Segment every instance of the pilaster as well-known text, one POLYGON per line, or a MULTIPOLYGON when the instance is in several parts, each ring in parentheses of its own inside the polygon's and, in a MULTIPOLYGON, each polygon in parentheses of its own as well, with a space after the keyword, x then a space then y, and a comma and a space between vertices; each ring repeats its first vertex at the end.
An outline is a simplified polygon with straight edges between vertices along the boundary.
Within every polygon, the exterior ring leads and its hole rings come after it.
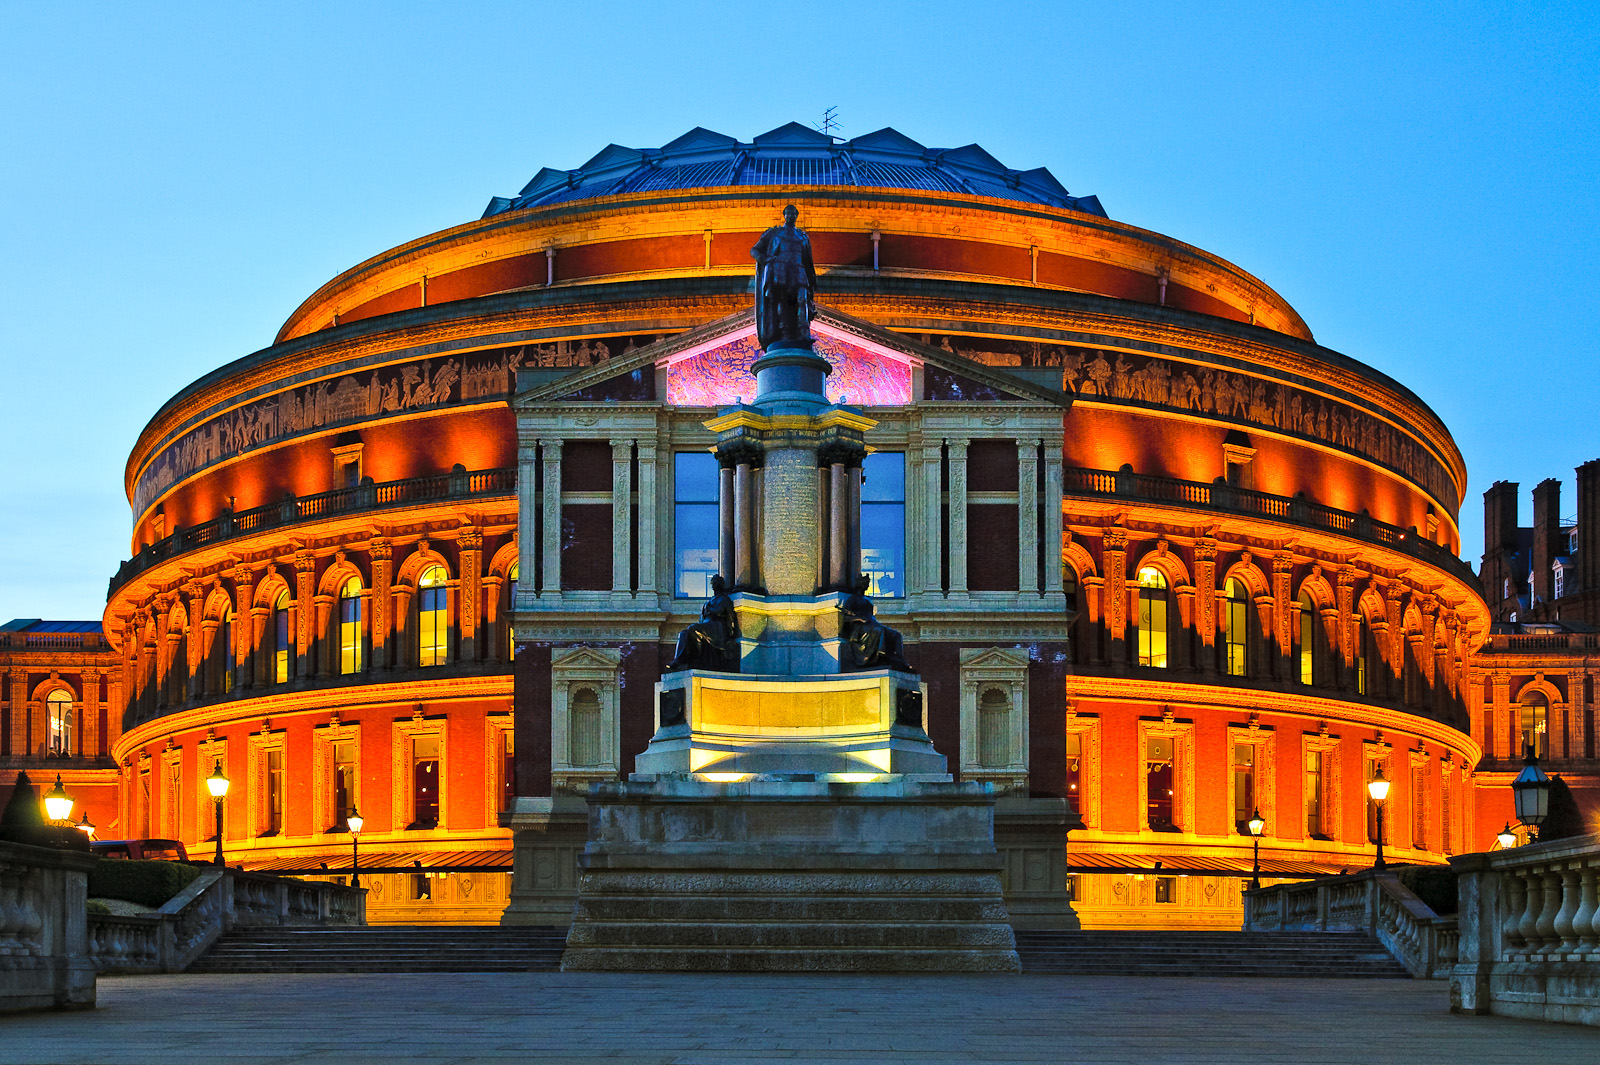
POLYGON ((315 638, 315 590, 314 573, 315 559, 310 551, 302 550, 295 553, 294 560, 296 579, 296 599, 297 603, 296 634, 297 675, 301 677, 315 676, 314 644, 315 638))
POLYGON ((967 591, 967 453, 968 445, 965 439, 947 440, 949 472, 949 592, 953 595, 965 595, 967 591))
POLYGON ((653 440, 641 440, 636 443, 638 476, 637 492, 638 508, 637 582, 639 592, 654 595, 657 591, 657 447, 653 440))
POLYGON ((371 608, 369 625, 372 649, 372 668, 383 670, 390 667, 390 646, 394 626, 392 542, 386 537, 375 537, 370 541, 369 552, 371 575, 371 608))
MULTIPOLYGON (((1039 557, 1040 545, 1038 522, 1038 439, 1018 440, 1018 500, 1019 590, 1020 594, 1037 593, 1040 589, 1039 557)), ((1059 563, 1056 568, 1059 574, 1059 563)))
POLYGON ((923 520, 918 523, 921 541, 922 587, 929 594, 937 596, 943 593, 943 508, 944 504, 942 482, 943 453, 941 445, 926 445, 923 449, 923 520))
POLYGON ((460 530, 457 539, 460 575, 456 618, 459 631, 459 660, 467 662, 477 661, 480 656, 479 641, 480 621, 483 615, 482 530, 474 526, 460 530))
POLYGON ((612 516, 612 592, 618 596, 628 595, 632 589, 632 559, 633 555, 631 510, 632 496, 632 441, 628 439, 611 439, 613 475, 611 508, 612 516))
POLYGON ((1108 641, 1107 656, 1112 663, 1122 663, 1127 621, 1126 560, 1128 537, 1126 529, 1113 526, 1103 532, 1103 552, 1104 582, 1102 592, 1102 607, 1105 618, 1108 641))
POLYGON ((542 474, 541 541, 542 571, 540 577, 540 596, 559 596, 561 588, 561 454, 562 442, 558 439, 540 440, 542 474))

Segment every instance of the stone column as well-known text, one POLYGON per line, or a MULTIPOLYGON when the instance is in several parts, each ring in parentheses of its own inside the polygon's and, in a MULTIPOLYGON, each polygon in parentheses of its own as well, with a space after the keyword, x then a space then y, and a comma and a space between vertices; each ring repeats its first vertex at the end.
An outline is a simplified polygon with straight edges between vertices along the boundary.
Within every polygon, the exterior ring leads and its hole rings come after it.
POLYGON ((560 555, 562 538, 561 471, 562 440, 542 440, 540 444, 542 453, 542 506, 541 510, 542 530, 541 542, 542 571, 540 575, 540 596, 558 596, 561 588, 561 559, 560 555))
POLYGON ((637 442, 638 483, 637 487, 638 509, 637 580, 639 593, 657 593, 657 555, 656 532, 657 510, 656 485, 656 461, 657 449, 654 441, 642 440, 637 442))
POLYGON ((315 675, 316 665, 315 657, 316 614, 314 571, 315 561, 311 551, 297 551, 294 559, 296 579, 297 616, 296 621, 296 675, 306 679, 315 675))
POLYGON ((1216 643, 1219 627, 1217 611, 1216 541, 1208 536, 1197 539, 1194 549, 1195 567, 1195 626, 1200 639, 1200 671, 1206 674, 1215 674, 1217 666, 1216 643))
MULTIPOLYGON (((821 564, 822 543, 812 517, 818 512, 820 488, 817 452, 807 447, 781 447, 767 452, 764 457, 761 487, 761 536, 758 581, 774 596, 790 595, 811 596, 816 590, 816 576, 821 564)), ((847 479, 845 490, 847 507, 849 487, 847 479)))
POLYGON ((119 674, 113 673, 107 675, 106 706, 106 728, 104 734, 100 736, 97 755, 108 755, 112 747, 121 734, 121 710, 125 706, 124 691, 124 680, 119 674))
POLYGON ((926 445, 923 450, 924 504, 921 532, 924 590, 933 595, 942 594, 944 557, 943 529, 944 525, 942 476, 943 454, 941 445, 926 445))
POLYGON ((480 658, 479 639, 480 623, 483 613, 483 594, 482 555, 483 537, 481 529, 470 527, 462 530, 458 535, 459 568, 460 572, 456 614, 459 631, 460 661, 473 662, 480 658))
POLYGON ((313 597, 316 610, 314 631, 316 635, 315 655, 317 672, 319 676, 335 676, 339 674, 337 619, 336 606, 338 601, 334 595, 320 592, 313 597))
POLYGON ((74 750, 81 756, 94 757, 99 753, 99 726, 101 672, 94 670, 85 670, 78 675, 82 693, 78 743, 74 750))
POLYGON ((850 585, 848 546, 850 536, 848 511, 849 495, 849 478, 846 464, 842 461, 833 461, 828 468, 828 571, 825 582, 829 588, 844 589, 850 585))
POLYGON ((1112 664, 1123 664, 1128 604, 1126 585, 1126 555, 1128 540, 1126 529, 1114 526, 1103 532, 1103 549, 1104 581, 1102 595, 1102 608, 1105 619, 1108 645, 1107 658, 1112 664))
POLYGON ((753 497, 752 468, 749 462, 741 461, 736 464, 734 471, 734 574, 733 587, 738 588, 750 588, 754 583, 754 559, 755 555, 754 532, 754 513, 755 501, 753 497))
POLYGON ((737 518, 735 495, 735 468, 730 457, 719 455, 719 531, 718 572, 731 584, 737 570, 736 556, 737 518))
POLYGON ((1063 511, 1062 463, 1061 446, 1046 440, 1044 453, 1045 471, 1043 505, 1043 524, 1039 531, 1040 550, 1044 552, 1044 591, 1049 592, 1062 592, 1063 511))
POLYGON ((185 606, 187 627, 185 648, 187 661, 182 665, 186 672, 184 688, 186 701, 193 701, 201 697, 205 692, 204 668, 205 654, 209 644, 208 636, 215 627, 214 623, 208 627, 204 615, 205 602, 204 591, 198 582, 191 581, 184 589, 185 606))
POLYGON ((235 691, 251 687, 254 679, 249 664, 254 648, 254 628, 252 614, 254 591, 253 573, 248 566, 236 565, 231 573, 234 584, 233 611, 233 684, 235 691))
POLYGON ((172 649, 168 640, 170 621, 171 597, 163 597, 157 600, 157 615, 155 621, 155 676, 154 680, 155 692, 155 706, 159 709, 165 708, 169 701, 172 649))
POLYGON ((845 564, 847 583, 852 586, 859 575, 861 550, 860 535, 863 470, 861 464, 862 456, 857 456, 847 471, 849 495, 846 519, 846 555, 845 564))
POLYGON ((1278 553, 1272 559, 1274 631, 1277 648, 1277 676, 1283 679, 1298 679, 1293 660, 1293 643, 1294 621, 1292 585, 1293 557, 1286 553, 1278 553))
POLYGON ((1354 693, 1356 686, 1356 657, 1358 652, 1359 630, 1359 619, 1355 611, 1355 574, 1348 566, 1341 566, 1336 577, 1336 597, 1338 648, 1342 659, 1341 688, 1348 693, 1354 693))
POLYGON ((1386 678, 1386 694, 1393 698, 1405 700, 1404 682, 1405 640, 1402 597, 1404 590, 1398 583, 1392 582, 1383 589, 1387 610, 1388 635, 1387 646, 1388 672, 1386 678))
POLYGON ((618 595, 626 595, 632 592, 632 564, 633 554, 632 531, 632 439, 611 440, 613 473, 612 498, 612 593, 618 595))
POLYGON ((11 726, 10 750, 12 758, 25 758, 31 754, 27 726, 27 674, 23 671, 13 671, 9 674, 10 684, 9 706, 10 704, 11 726))
MULTIPOLYGON (((534 533, 537 526, 536 519, 539 513, 539 473, 537 446, 521 446, 518 451, 518 503, 519 525, 522 531, 518 543, 518 573, 528 588, 535 590, 539 587, 539 570, 538 565, 539 539, 534 533)), ((377 645, 375 636, 375 659, 377 645)))
POLYGON ((949 593, 965 595, 967 590, 967 440, 949 440, 948 444, 949 464, 949 593))
MULTIPOLYGON (((1039 557, 1041 548, 1038 523, 1037 457, 1039 440, 1018 440, 1018 499, 1019 593, 1026 594, 1040 591, 1039 557)), ((1054 567, 1059 574, 1059 563, 1054 567)))
MULTIPOLYGON (((371 608, 368 622, 372 651, 370 668, 384 670, 390 667, 390 645, 392 638, 394 612, 392 592, 392 543, 387 537, 375 537, 369 543, 369 552, 371 575, 371 608)), ((531 482, 533 469, 530 463, 527 480, 531 482)))

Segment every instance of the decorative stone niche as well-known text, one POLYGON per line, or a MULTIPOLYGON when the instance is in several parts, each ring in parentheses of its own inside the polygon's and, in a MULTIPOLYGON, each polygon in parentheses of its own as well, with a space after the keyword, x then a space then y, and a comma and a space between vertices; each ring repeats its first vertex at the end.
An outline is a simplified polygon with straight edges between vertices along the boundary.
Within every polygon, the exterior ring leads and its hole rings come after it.
POLYGON ((1026 791, 1028 758, 1027 651, 1016 648, 967 648, 960 651, 961 715, 961 748, 960 767, 963 780, 988 781, 1001 791, 1026 791))
POLYGON ((590 782, 616 779, 620 773, 620 717, 619 708, 621 651, 614 648, 576 647, 554 653, 552 660, 552 778, 557 789, 586 793, 590 782))

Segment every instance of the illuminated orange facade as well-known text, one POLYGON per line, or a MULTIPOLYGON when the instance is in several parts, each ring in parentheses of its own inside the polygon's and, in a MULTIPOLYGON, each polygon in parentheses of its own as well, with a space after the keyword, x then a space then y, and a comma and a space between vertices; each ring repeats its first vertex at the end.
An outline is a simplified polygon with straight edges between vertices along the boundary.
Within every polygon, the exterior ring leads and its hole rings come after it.
MULTIPOLYGON (((292 314, 272 345, 204 376, 156 412, 126 464, 135 554, 114 577, 103 624, 118 664, 123 731, 113 741, 124 823, 207 850, 214 814, 202 780, 220 762, 232 780, 223 839, 230 863, 333 876, 349 872, 345 813, 360 808, 363 879, 374 920, 495 920, 511 896, 512 834, 535 831, 517 809, 575 810, 590 779, 627 773, 653 730, 652 688, 700 600, 684 508, 716 503, 681 495, 676 457, 706 452, 705 421, 736 387, 693 361, 742 351, 754 239, 793 201, 813 242, 826 326, 866 392, 848 396, 885 427, 877 451, 900 456, 903 542, 878 602, 928 685, 928 732, 956 771, 1018 797, 1068 797, 1082 813, 1064 856, 1085 925, 1235 925, 1252 845, 1241 824, 1259 806, 1268 876, 1358 867, 1371 862, 1365 781, 1380 769, 1392 781, 1387 842, 1395 859, 1433 862, 1488 843, 1473 789, 1481 748, 1463 688, 1466 664, 1490 625, 1474 574, 1457 556, 1465 464, 1440 419, 1399 382, 1315 342, 1295 311, 1258 279, 1204 251, 1105 217, 1096 199, 1071 197, 1045 171, 1010 171, 976 147, 936 152, 888 130, 842 144, 793 125, 743 144, 700 130, 650 152, 610 147, 576 172, 543 171, 518 198, 494 201, 483 218, 386 251, 325 284, 292 314), (989 698, 1023 714, 1016 745, 983 746, 989 698), (574 756, 590 699, 605 726, 574 756)), ((559 902, 582 836, 569 815, 559 842, 520 875, 559 902)), ((1026 856, 1008 873, 1016 889, 1036 873, 1026 856)))

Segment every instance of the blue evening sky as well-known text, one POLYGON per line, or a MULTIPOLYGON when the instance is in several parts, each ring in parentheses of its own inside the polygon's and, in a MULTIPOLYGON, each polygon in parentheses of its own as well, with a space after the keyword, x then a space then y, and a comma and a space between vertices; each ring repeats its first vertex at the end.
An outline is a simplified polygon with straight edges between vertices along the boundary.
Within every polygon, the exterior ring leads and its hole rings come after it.
POLYGON ((1097 193, 1113 218, 1168 234, 1228 258, 1272 285, 1300 311, 1320 342, 1389 373, 1421 395, 1450 426, 1470 468, 1464 552, 1475 564, 1482 549, 1481 493, 1494 479, 1520 480, 1524 494, 1547 475, 1565 479, 1564 513, 1575 514, 1572 467, 1600 455, 1595 326, 1600 109, 1600 8, 1582 4, 1336 4, 800 3, 27 5, 0 1, 0 363, 8 389, 0 422, 0 617, 99 618, 107 580, 127 553, 130 518, 122 481, 127 453, 145 422, 170 395, 208 370, 266 345, 299 302, 336 273, 397 243, 477 217, 491 195, 515 193, 541 165, 577 167, 608 142, 654 147, 699 124, 743 139, 837 104, 846 137, 890 125, 931 146, 979 143, 1013 168, 1048 167, 1073 193, 1097 193))

